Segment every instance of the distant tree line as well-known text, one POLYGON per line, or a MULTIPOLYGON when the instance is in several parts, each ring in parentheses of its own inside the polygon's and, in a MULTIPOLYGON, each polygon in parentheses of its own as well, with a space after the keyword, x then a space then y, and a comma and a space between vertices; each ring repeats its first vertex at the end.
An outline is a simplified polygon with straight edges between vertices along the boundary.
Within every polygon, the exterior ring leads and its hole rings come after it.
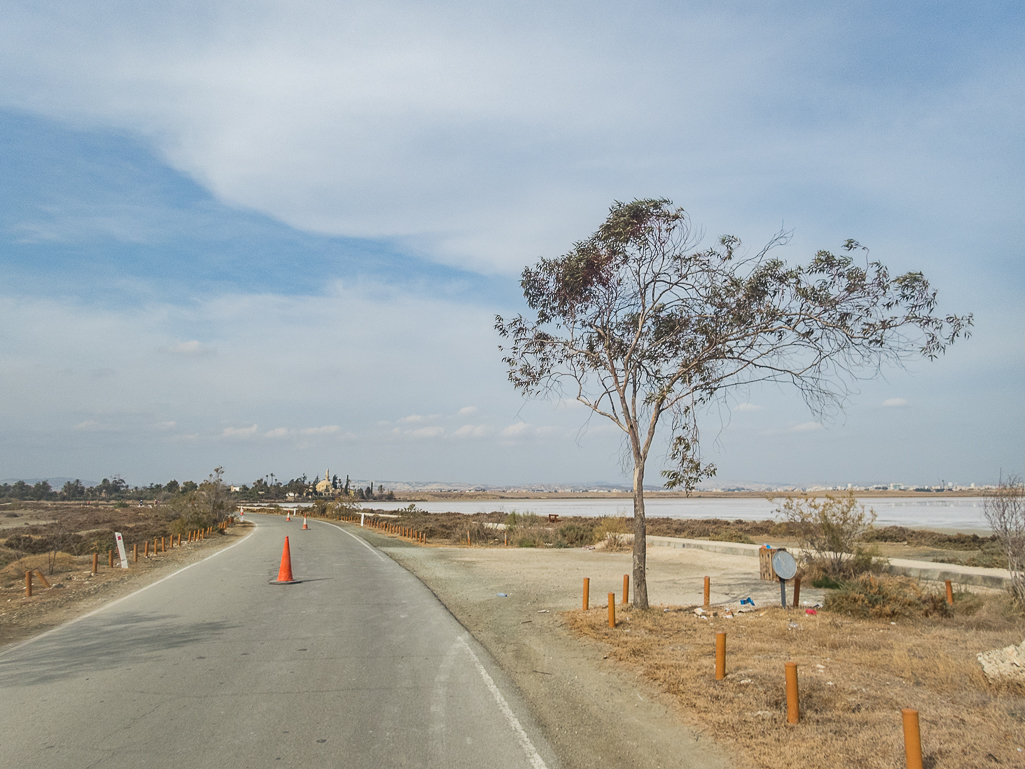
MULTIPOLYGON (((0 484, 0 501, 145 501, 164 502, 194 495, 203 485, 190 480, 182 482, 173 479, 164 484, 154 483, 144 486, 131 486, 118 474, 93 486, 87 486, 79 479, 69 480, 58 490, 45 480, 31 484, 22 480, 0 484)), ((272 473, 254 480, 251 484, 227 487, 227 492, 234 501, 281 501, 317 497, 316 483, 306 475, 283 482, 272 473)), ((394 493, 372 483, 363 488, 353 484, 348 476, 342 481, 334 474, 328 496, 338 496, 358 500, 394 500, 394 493)), ((217 473, 217 481, 220 485, 221 473, 217 473)))

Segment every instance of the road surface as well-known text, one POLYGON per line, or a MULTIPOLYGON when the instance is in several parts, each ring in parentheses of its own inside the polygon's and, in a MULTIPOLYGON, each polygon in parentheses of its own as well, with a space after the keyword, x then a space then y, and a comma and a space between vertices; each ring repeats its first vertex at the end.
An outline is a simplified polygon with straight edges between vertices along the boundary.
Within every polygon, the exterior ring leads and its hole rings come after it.
POLYGON ((310 521, 310 530, 275 516, 246 516, 258 525, 249 537, 124 599, 0 654, 0 752, 5 766, 29 769, 260 767, 483 767, 555 769, 559 763, 513 688, 488 655, 419 580, 351 532, 322 521, 310 521), (275 585, 285 535, 289 536, 295 585, 275 585))

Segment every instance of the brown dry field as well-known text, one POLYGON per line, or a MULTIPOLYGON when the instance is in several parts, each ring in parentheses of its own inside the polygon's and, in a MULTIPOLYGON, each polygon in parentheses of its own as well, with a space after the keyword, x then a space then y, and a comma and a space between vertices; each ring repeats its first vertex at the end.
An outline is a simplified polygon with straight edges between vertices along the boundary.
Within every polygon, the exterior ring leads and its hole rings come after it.
POLYGON ((983 607, 974 616, 912 621, 858 620, 820 610, 814 616, 777 607, 728 619, 721 614, 705 620, 684 606, 622 612, 616 629, 609 629, 606 608, 564 613, 569 629, 608 645, 610 657, 638 672, 677 700, 682 719, 708 729, 714 738, 759 767, 797 766, 806 769, 831 769, 838 764, 872 769, 904 766, 901 708, 919 709, 926 768, 1025 766, 1025 689, 991 686, 975 658, 977 651, 1021 643, 1025 627, 1020 619, 1007 616, 1004 596, 989 594, 983 607), (801 724, 786 724, 784 662, 798 662, 801 724), (727 678, 714 681, 715 636, 720 630, 727 633, 727 678))
POLYGON ((98 573, 91 575, 92 555, 74 556, 60 553, 55 574, 48 575, 47 554, 25 556, 0 570, 0 649, 51 629, 143 587, 179 568, 199 560, 244 536, 252 528, 243 525, 229 528, 222 534, 214 534, 196 543, 186 544, 144 559, 140 548, 139 563, 132 562, 132 549, 128 547, 129 569, 121 569, 115 553, 115 566, 110 569, 105 552, 100 558, 98 573), (33 594, 31 598, 25 597, 25 571, 37 568, 45 574, 52 587, 45 588, 37 575, 33 575, 33 594))

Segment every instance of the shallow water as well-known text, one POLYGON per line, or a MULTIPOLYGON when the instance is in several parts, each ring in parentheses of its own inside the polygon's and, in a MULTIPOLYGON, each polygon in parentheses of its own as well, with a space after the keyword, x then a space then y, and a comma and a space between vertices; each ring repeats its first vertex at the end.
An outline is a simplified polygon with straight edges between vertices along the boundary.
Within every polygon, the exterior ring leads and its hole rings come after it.
MULTIPOLYGON (((865 498, 861 503, 877 512, 877 526, 897 525, 920 528, 932 528, 986 532, 988 528, 983 515, 983 499, 979 497, 953 498, 882 498, 865 498)), ((582 516, 632 516, 632 502, 628 499, 546 499, 542 500, 524 500, 432 501, 415 503, 417 508, 431 513, 448 512, 471 513, 500 511, 505 512, 534 513, 538 515, 558 514, 563 517, 582 516)), ((772 518, 778 505, 762 498, 692 499, 648 499, 645 505, 647 517, 692 518, 721 518, 727 520, 761 520, 772 518)), ((374 502, 367 506, 382 510, 394 510, 408 506, 409 502, 374 502)))

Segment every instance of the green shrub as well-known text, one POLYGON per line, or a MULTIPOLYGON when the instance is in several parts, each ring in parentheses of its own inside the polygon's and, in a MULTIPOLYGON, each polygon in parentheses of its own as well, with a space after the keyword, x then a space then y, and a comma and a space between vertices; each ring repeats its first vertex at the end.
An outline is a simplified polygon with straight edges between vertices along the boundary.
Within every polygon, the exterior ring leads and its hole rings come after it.
POLYGON ((839 589, 827 595, 824 605, 825 610, 860 618, 892 619, 937 616, 951 616, 953 611, 942 594, 932 591, 923 591, 917 582, 909 578, 866 574, 845 582, 839 589))
POLYGON ((754 544, 754 540, 744 533, 731 528, 723 528, 714 532, 709 536, 709 540, 715 541, 750 544, 754 544))
POLYGON ((576 522, 563 525, 558 532, 560 538, 560 542, 568 546, 577 547, 582 547, 588 545, 593 544, 595 535, 594 528, 576 522))

